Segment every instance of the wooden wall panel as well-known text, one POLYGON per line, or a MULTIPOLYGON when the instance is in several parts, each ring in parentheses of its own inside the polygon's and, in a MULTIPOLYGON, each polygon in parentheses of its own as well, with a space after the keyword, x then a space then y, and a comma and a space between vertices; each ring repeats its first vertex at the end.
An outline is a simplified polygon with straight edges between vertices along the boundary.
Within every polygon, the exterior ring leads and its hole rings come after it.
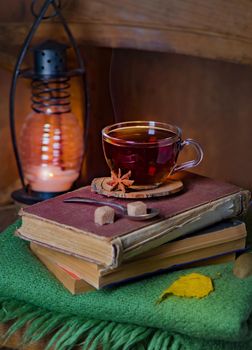
MULTIPOLYGON (((210 58, 227 60, 252 64, 252 4, 250 0, 213 0, 209 1, 195 0, 185 0, 181 1, 175 0, 126 0, 122 1, 114 0, 62 0, 62 12, 66 18, 79 44, 88 44, 112 47, 118 47, 142 49, 156 51, 173 52, 210 58)), ((10 6, 6 6, 4 0, 0 4, 0 46, 2 51, 13 45, 21 45, 33 18, 30 13, 31 0, 10 0, 10 6)), ((59 38, 61 31, 56 23, 45 22, 42 26, 37 38, 42 40, 47 34, 51 37, 56 34, 59 38)))
MULTIPOLYGON (((202 174, 226 180, 248 188, 252 189, 252 156, 251 145, 252 123, 252 105, 251 101, 252 81, 252 68, 245 66, 172 54, 151 53, 138 51, 122 50, 115 50, 112 65, 112 92, 115 103, 116 120, 136 120, 141 119, 165 121, 176 124, 182 128, 184 137, 194 138, 202 144, 205 154, 204 162, 194 170, 202 174)), ((190 152, 185 152, 185 158, 191 155, 190 152)))
POLYGON ((89 130, 87 144, 86 157, 85 157, 82 169, 82 175, 79 184, 88 184, 95 177, 107 174, 109 173, 108 168, 105 162, 102 149, 102 144, 101 131, 103 127, 114 122, 111 102, 109 92, 109 73, 110 67, 111 49, 86 47, 82 49, 82 54, 86 62, 90 97, 90 115, 89 130))

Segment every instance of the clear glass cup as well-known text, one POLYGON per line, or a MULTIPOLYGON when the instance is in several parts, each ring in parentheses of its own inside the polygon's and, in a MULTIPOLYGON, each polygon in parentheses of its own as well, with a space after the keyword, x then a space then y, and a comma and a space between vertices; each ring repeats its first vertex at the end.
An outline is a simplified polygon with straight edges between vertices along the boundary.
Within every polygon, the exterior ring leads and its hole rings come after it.
POLYGON ((136 186, 157 186, 165 182, 168 176, 176 172, 188 169, 197 166, 201 161, 203 157, 203 151, 199 143, 191 139, 182 140, 182 132, 179 127, 165 123, 152 121, 131 121, 118 123, 105 127, 102 131, 103 149, 106 161, 111 171, 118 173, 120 168, 122 175, 131 170, 131 178, 136 186), (189 146, 194 148, 196 152, 196 158, 185 162, 181 164, 177 164, 178 155, 185 146, 189 146))

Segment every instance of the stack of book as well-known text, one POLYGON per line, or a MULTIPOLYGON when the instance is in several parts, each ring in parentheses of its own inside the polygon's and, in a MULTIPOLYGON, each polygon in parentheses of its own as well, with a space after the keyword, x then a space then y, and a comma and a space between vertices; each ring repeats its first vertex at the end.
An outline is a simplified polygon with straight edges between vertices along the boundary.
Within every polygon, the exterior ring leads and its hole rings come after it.
MULTIPOLYGON (((31 242, 30 246, 32 251, 69 291, 74 294, 130 281, 164 271, 176 267, 220 263, 234 260, 237 252, 244 250, 246 245, 246 226, 238 217, 247 210, 250 197, 250 192, 234 185, 218 181, 197 175, 188 174, 183 180, 184 184, 184 191, 176 195, 145 200, 148 207, 158 208, 160 212, 160 217, 145 221, 131 221, 126 218, 118 216, 113 224, 99 226, 94 223, 94 212, 96 208, 92 205, 79 203, 64 203, 63 200, 72 196, 71 192, 21 210, 22 224, 17 232, 18 236, 31 242)), ((74 196, 100 199, 100 195, 92 192, 89 186, 74 191, 74 196)), ((110 198, 104 197, 103 201, 125 203, 125 199, 110 198)))

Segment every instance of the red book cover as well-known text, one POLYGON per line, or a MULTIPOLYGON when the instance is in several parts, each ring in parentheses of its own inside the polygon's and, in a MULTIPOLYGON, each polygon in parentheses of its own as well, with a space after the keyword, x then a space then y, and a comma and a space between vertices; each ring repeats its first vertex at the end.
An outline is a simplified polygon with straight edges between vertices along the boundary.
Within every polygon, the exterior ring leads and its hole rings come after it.
POLYGON ((113 224, 100 226, 94 223, 94 212, 97 206, 91 204, 75 203, 64 203, 63 200, 73 196, 84 197, 105 201, 109 203, 114 202, 126 205, 131 200, 107 197, 91 192, 91 186, 85 187, 25 208, 23 210, 23 215, 28 214, 67 227, 91 233, 94 235, 110 240, 116 237, 123 236, 128 233, 179 214, 194 208, 199 207, 205 204, 239 192, 243 190, 235 185, 193 174, 188 174, 183 180, 184 188, 182 191, 174 195, 152 199, 143 199, 148 207, 158 208, 161 216, 157 219, 153 219, 145 221, 133 221, 123 217, 118 214, 113 224))

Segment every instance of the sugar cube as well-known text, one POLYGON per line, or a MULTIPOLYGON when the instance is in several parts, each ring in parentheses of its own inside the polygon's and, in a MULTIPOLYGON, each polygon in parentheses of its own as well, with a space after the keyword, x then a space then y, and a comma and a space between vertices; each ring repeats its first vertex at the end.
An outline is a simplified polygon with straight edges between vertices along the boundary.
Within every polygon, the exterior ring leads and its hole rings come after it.
POLYGON ((94 215, 94 219, 95 223, 101 225, 113 223, 114 221, 115 212, 114 209, 108 206, 101 206, 96 209, 94 215))
POLYGON ((128 215, 133 216, 143 215, 147 213, 147 207, 145 203, 141 201, 134 201, 136 202, 132 202, 128 204, 127 205, 127 211, 128 215))

